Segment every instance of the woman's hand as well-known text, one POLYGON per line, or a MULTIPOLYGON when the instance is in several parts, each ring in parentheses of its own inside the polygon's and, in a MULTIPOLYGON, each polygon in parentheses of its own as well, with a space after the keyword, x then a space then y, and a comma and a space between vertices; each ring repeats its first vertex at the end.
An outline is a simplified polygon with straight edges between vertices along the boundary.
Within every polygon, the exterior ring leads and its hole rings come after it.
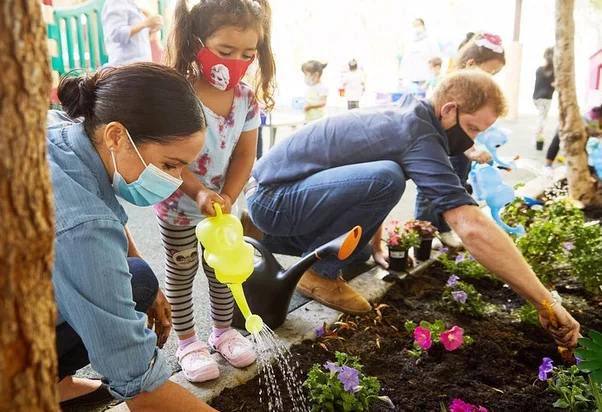
POLYGON ((580 324, 559 304, 557 304, 552 307, 556 318, 555 320, 550 319, 550 316, 546 309, 542 307, 538 308, 539 317, 540 323, 545 330, 552 336, 557 344, 564 347, 573 348, 577 346, 577 341, 580 336, 580 324))
POLYGON ((217 193, 206 188, 202 188, 197 194, 196 199, 195 199, 199 207, 200 212, 205 216, 212 217, 216 215, 214 203, 218 203, 224 211, 226 204, 225 200, 217 193))
POLYGON ((157 295, 157 296, 151 307, 147 313, 147 327, 152 330, 154 330, 157 336, 157 345, 160 349, 163 347, 169 336, 172 325, 172 318, 170 305, 160 288, 157 295))

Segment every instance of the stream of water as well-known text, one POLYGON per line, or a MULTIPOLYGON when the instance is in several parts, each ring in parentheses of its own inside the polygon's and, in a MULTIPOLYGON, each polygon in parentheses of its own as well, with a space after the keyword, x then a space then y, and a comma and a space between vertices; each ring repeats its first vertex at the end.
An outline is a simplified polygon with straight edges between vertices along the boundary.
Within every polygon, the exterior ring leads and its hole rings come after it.
POLYGON ((260 333, 252 335, 256 345, 260 390, 259 394, 261 403, 267 406, 268 412, 309 412, 306 399, 303 391, 299 365, 293 358, 292 353, 266 324, 260 333), (283 399, 289 399, 290 405, 285 408, 283 399))

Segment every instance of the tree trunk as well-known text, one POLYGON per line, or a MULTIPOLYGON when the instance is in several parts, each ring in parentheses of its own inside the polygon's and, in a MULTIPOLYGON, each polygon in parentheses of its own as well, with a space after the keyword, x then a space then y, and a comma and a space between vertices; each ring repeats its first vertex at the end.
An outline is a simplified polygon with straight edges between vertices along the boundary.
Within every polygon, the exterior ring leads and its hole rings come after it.
POLYGON ((600 201, 595 186, 588 168, 588 161, 585 149, 587 138, 586 130, 577 101, 575 84, 574 61, 574 0, 556 0, 556 40, 554 54, 554 62, 556 89, 559 95, 559 133, 561 146, 565 154, 569 189, 569 195, 586 206, 597 205, 600 201))
POLYGON ((53 255, 54 219, 49 172, 46 157, 45 129, 50 87, 50 71, 47 54, 46 33, 42 18, 39 0, 11 0, 0 2, 0 59, 2 72, 0 76, 0 323, 0 411, 59 411, 56 381, 57 371, 55 345, 55 311, 51 273, 53 255))

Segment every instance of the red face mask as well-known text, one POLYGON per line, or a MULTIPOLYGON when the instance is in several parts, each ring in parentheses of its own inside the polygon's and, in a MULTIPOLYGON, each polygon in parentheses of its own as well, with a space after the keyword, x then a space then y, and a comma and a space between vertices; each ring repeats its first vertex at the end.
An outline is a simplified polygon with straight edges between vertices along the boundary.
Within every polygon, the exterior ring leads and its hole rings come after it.
POLYGON ((196 55, 196 60, 205 79, 217 89, 223 91, 230 90, 239 83, 246 72, 249 66, 254 61, 255 56, 248 60, 225 59, 218 56, 205 47, 202 47, 196 55))

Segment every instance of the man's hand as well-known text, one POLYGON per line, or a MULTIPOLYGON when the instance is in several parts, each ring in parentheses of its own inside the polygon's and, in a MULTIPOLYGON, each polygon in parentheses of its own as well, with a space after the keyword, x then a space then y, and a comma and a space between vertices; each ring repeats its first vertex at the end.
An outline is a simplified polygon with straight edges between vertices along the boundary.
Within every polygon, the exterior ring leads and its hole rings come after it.
POLYGON ((157 296, 147 314, 148 319, 147 324, 148 329, 154 330, 157 336, 157 347, 162 348, 169 336, 172 325, 172 321, 171 308, 169 303, 161 290, 159 289, 157 296))
POLYGON ((222 208, 222 211, 225 207, 225 203, 224 199, 220 195, 215 192, 205 188, 198 192, 196 197, 196 201, 199 207, 200 212, 205 216, 212 217, 216 215, 214 203, 218 203, 222 208))
POLYGON ((550 315, 545 308, 538 308, 539 319, 542 326, 554 339, 557 344, 564 347, 573 348, 577 346, 577 341, 580 336, 580 324, 559 304, 557 304, 552 307, 557 320, 557 327, 554 327, 554 322, 550 319, 550 315))
POLYGON ((480 164, 484 164, 488 163, 492 161, 492 156, 488 151, 484 150, 473 150, 465 153, 466 156, 469 160, 478 162, 480 164))
POLYGON ((382 247, 373 248, 373 250, 372 255, 375 262, 379 265, 385 269, 389 269, 389 255, 388 250, 384 248, 381 246, 382 247))

